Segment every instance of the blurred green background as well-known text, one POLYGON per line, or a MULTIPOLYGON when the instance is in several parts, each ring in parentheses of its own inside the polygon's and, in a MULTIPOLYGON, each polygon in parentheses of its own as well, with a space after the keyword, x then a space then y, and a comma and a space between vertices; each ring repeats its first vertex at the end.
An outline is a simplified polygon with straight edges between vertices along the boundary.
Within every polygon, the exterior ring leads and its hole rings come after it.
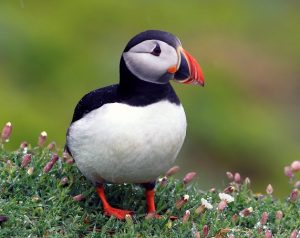
POLYGON ((206 84, 205 88, 173 84, 185 108, 188 121, 188 132, 185 144, 178 161, 182 168, 182 173, 192 170, 199 172, 199 182, 203 189, 213 186, 219 187, 226 182, 225 171, 240 171, 244 177, 250 176, 255 191, 263 191, 268 183, 273 183, 276 195, 281 195, 288 190, 287 180, 283 174, 283 166, 300 157, 300 128, 299 124, 300 86, 300 1, 147 1, 143 0, 125 1, 75 0, 71 1, 53 0, 49 1, 25 0, 1 0, 0 5, 0 124, 4 125, 8 120, 13 123, 14 131, 8 148, 15 149, 24 139, 35 145, 39 133, 44 130, 48 131, 49 141, 54 140, 62 147, 64 145, 65 133, 71 119, 75 105, 84 94, 93 89, 118 82, 118 71, 120 55, 128 40, 134 35, 147 29, 159 29, 171 32, 180 38, 185 48, 197 58, 205 74, 206 84))

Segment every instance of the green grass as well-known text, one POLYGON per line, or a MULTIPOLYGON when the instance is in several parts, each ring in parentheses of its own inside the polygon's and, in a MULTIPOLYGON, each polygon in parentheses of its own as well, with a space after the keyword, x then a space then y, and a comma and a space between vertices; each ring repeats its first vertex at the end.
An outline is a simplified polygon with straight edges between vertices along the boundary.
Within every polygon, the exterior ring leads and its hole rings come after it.
POLYGON ((20 149, 11 153, 4 149, 0 149, 0 215, 9 218, 0 224, 0 237, 105 237, 109 236, 122 237, 197 237, 197 231, 203 238, 202 229, 206 224, 209 229, 208 237, 265 237, 265 231, 270 230, 274 237, 290 237, 291 232, 295 229, 300 230, 300 198, 293 202, 288 198, 280 201, 269 195, 259 195, 252 192, 247 182, 236 183, 231 181, 230 185, 236 189, 231 194, 235 199, 222 211, 217 209, 220 199, 218 190, 201 191, 196 184, 185 185, 182 180, 169 177, 166 184, 158 183, 156 190, 156 202, 158 211, 162 219, 145 219, 145 201, 143 188, 135 185, 106 185, 107 195, 112 205, 135 211, 135 215, 130 219, 122 221, 102 215, 102 207, 93 187, 80 173, 75 164, 68 164, 61 157, 47 174, 43 170, 44 166, 50 161, 52 152, 46 148, 42 149, 37 147, 27 150, 33 156, 30 164, 23 168, 21 164, 24 151, 20 149), (201 198, 207 199, 213 206, 212 210, 204 209, 199 215, 199 207, 201 203, 201 198), (184 195, 189 195, 189 200, 180 208, 175 206, 184 195), (258 224, 264 211, 268 213, 268 219, 265 225, 258 224), (241 216, 241 211, 248 207, 253 207, 253 212, 246 216, 241 216), (191 212, 188 220, 183 223, 183 217, 187 209, 191 212), (79 194, 83 194, 85 198, 81 201, 76 201, 72 198, 79 194), (276 219, 276 213, 279 209, 284 215, 282 219, 276 219), (60 180, 65 177, 69 178, 67 185, 62 185, 60 180), (34 168, 32 174, 27 173, 30 167, 34 168), (170 216, 177 216, 178 219, 171 221, 170 216))

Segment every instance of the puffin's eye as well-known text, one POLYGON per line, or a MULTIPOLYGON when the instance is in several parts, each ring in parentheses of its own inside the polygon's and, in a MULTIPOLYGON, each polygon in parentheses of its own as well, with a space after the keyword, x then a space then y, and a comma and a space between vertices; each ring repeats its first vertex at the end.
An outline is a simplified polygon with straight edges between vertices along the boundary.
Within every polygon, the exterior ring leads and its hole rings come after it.
POLYGON ((161 50, 159 44, 156 44, 156 47, 152 50, 151 54, 155 56, 159 56, 161 52, 161 50))

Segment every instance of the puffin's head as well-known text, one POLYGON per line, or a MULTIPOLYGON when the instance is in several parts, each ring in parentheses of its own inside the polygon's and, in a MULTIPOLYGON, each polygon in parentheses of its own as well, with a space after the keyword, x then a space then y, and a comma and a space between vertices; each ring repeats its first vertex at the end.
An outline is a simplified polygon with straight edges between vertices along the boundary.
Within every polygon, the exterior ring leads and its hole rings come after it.
POLYGON ((178 82, 188 84, 194 84, 204 86, 204 79, 202 71, 198 63, 187 51, 183 49, 180 40, 170 33, 157 30, 149 30, 141 33, 132 38, 127 45, 124 50, 122 57, 128 70, 135 76, 141 80, 157 84, 164 84, 173 79, 178 82))

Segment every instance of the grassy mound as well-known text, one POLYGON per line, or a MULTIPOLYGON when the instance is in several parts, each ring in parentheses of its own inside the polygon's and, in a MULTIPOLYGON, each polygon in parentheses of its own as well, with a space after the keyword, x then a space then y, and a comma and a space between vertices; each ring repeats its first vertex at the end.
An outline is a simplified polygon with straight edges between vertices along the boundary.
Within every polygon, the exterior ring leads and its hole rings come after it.
POLYGON ((104 237, 108 236, 123 237, 262 237, 297 237, 300 226, 300 199, 298 199, 298 190, 294 188, 286 200, 276 200, 272 195, 272 187, 268 187, 266 195, 254 194, 250 188, 250 180, 240 181, 238 176, 231 179, 231 173, 228 186, 221 192, 214 189, 207 191, 201 191, 197 186, 182 180, 175 179, 170 176, 159 180, 156 189, 156 201, 158 213, 162 215, 160 219, 151 218, 145 219, 145 199, 143 189, 135 185, 107 185, 107 196, 113 206, 136 211, 135 215, 123 221, 102 215, 101 203, 95 192, 94 188, 81 174, 71 160, 63 156, 58 158, 51 147, 47 148, 28 148, 23 144, 22 148, 10 153, 2 147, 0 153, 0 237, 104 237))

